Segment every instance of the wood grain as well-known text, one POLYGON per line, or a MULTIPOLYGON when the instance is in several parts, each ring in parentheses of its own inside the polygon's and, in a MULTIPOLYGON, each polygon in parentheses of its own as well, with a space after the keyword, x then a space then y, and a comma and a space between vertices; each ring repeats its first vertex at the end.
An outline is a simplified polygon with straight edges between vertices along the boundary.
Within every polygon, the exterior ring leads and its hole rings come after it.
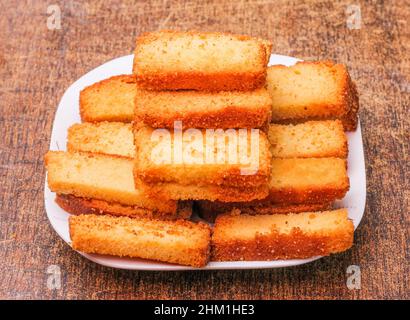
POLYGON ((47 23, 49 1, 0 1, 0 98, 1 104, 0 125, 0 298, 9 299, 216 299, 364 299, 409 299, 409 158, 410 41, 408 23, 410 16, 408 1, 219 1, 155 1, 145 2, 125 1, 120 5, 113 1, 52 1, 61 7, 62 21, 60 30, 48 30, 47 23), (48 148, 52 123, 57 104, 67 87, 81 75, 108 60, 132 52, 137 34, 158 28, 228 31, 259 36, 273 41, 275 53, 310 59, 331 59, 347 64, 358 86, 361 104, 360 113, 364 140, 367 171, 367 203, 365 215, 355 235, 355 246, 347 252, 298 267, 271 270, 170 272, 134 272, 110 269, 89 262, 73 251, 55 234, 47 220, 43 203, 43 193, 45 172, 42 157, 48 148), (346 268, 353 264, 361 267, 361 290, 349 290, 346 285, 346 268), (360 5, 362 20, 361 30, 351 30, 347 26, 347 7, 352 4, 360 5), (50 290, 47 286, 47 267, 57 264, 61 269, 61 289, 50 290))

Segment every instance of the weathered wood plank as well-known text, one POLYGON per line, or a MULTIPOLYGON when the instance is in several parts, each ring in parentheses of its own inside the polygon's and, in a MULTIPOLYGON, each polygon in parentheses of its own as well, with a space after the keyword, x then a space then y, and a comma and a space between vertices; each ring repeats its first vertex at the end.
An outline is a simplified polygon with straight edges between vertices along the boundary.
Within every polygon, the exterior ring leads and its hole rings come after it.
POLYGON ((61 1, 62 22, 60 30, 47 30, 47 1, 2 2, 0 21, 0 98, 1 104, 0 125, 0 298, 51 299, 87 298, 92 299, 176 299, 180 298, 303 299, 409 298, 408 228, 409 200, 408 165, 409 143, 410 62, 408 53, 410 49, 409 28, 405 28, 410 16, 407 1, 359 1, 362 19, 361 29, 351 31, 346 24, 346 9, 353 1, 214 1, 160 1, 142 2, 126 1, 121 6, 115 1, 61 1), (361 117, 366 155, 368 196, 365 217, 356 233, 355 246, 348 252, 299 267, 273 270, 156 273, 152 272, 129 272, 101 267, 86 260, 71 250, 53 231, 46 218, 43 202, 44 171, 42 157, 48 148, 50 132, 56 106, 65 89, 82 74, 108 60, 132 52, 137 33, 160 28, 214 30, 248 34, 272 39, 275 53, 310 59, 332 59, 347 64, 358 86, 361 100, 361 117), (361 266, 361 290, 348 290, 346 283, 346 268, 352 264, 361 266), (47 289, 47 267, 57 264, 61 270, 61 290, 47 289))

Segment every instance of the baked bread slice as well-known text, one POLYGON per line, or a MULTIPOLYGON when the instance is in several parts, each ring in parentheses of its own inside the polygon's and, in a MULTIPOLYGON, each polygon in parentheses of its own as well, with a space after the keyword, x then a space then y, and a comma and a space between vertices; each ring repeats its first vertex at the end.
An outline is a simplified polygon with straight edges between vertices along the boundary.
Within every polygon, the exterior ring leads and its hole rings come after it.
POLYGON ((73 249, 88 253, 106 254, 116 256, 142 258, 197 267, 204 267, 209 259, 211 227, 204 223, 196 223, 185 220, 170 221, 146 219, 133 219, 126 217, 119 217, 96 215, 87 215, 69 216, 69 230, 73 249))
POLYGON ((231 131, 213 131, 211 136, 208 130, 182 131, 155 130, 149 127, 142 127, 135 130, 135 143, 137 155, 135 159, 134 172, 136 186, 150 192, 157 192, 168 195, 172 199, 178 200, 201 199, 228 201, 234 197, 239 197, 236 201, 246 201, 254 199, 261 199, 267 196, 268 190, 267 185, 270 174, 270 155, 268 141, 265 134, 258 130, 252 131, 243 129, 242 134, 235 130, 231 131))
POLYGON ((303 204, 276 204, 269 201, 260 200, 247 202, 226 202, 202 200, 200 201, 195 201, 194 205, 200 217, 206 221, 212 223, 214 223, 217 216, 221 214, 235 212, 242 214, 253 215, 260 215, 279 214, 294 213, 316 211, 325 211, 331 208, 331 203, 303 204))
POLYGON ((240 132, 234 129, 228 131, 222 130, 199 130, 191 131, 192 129, 177 132, 173 130, 155 129, 145 126, 135 130, 135 143, 137 155, 135 159, 134 176, 147 183, 158 183, 165 182, 186 185, 208 186, 209 185, 242 187, 249 186, 260 186, 267 183, 270 175, 270 163, 271 157, 269 149, 269 144, 266 134, 257 129, 253 131, 244 129, 240 132), (244 172, 249 166, 249 175, 244 172))
POLYGON ((295 159, 272 159, 272 171, 269 184, 269 195, 267 200, 280 204, 312 204, 333 202, 334 200, 343 198, 349 189, 349 180, 347 172, 347 163, 345 159, 335 158, 299 158, 295 159))
POLYGON ((267 64, 272 45, 268 41, 250 37, 223 33, 164 31, 146 33, 137 38, 134 56, 133 72, 137 77, 138 86, 153 90, 169 90, 190 89, 206 91, 227 91, 238 90, 242 91, 253 90, 261 87, 265 84, 267 64))
POLYGON ((176 201, 168 200, 159 201, 150 197, 141 191, 135 188, 133 176, 132 172, 133 168, 133 160, 124 158, 104 155, 83 153, 74 153, 59 151, 49 151, 45 156, 48 184, 51 190, 59 194, 68 194, 80 197, 102 200, 112 203, 118 203, 125 205, 160 211, 175 214, 177 207, 176 201))
POLYGON ((346 209, 341 209, 332 211, 318 212, 307 212, 295 214, 255 215, 222 215, 217 217, 214 227, 212 238, 212 261, 255 261, 285 259, 301 259, 319 256, 323 256, 344 251, 350 248, 353 243, 354 227, 352 221, 348 219, 348 213, 346 209))
POLYGON ((117 76, 114 76, 96 83, 85 88, 80 93, 80 114, 83 122, 95 122, 108 121, 129 122, 133 121, 134 115, 134 103, 136 91, 136 80, 134 75, 121 75, 117 76))
POLYGON ((121 156, 129 158, 135 158, 135 149, 133 139, 132 125, 130 123, 114 122, 100 122, 98 123, 85 123, 75 124, 68 129, 67 148, 68 152, 73 152, 78 151, 121 156))
POLYGON ((346 131, 354 131, 357 126, 357 114, 359 106, 358 96, 356 88, 350 77, 345 65, 327 61, 307 62, 299 62, 292 66, 288 67, 281 65, 269 66, 267 73, 267 87, 272 99, 272 122, 277 123, 296 123, 311 120, 340 119, 346 131))
POLYGON ((190 90, 174 91, 154 91, 138 89, 135 100, 135 122, 143 122, 147 125, 156 128, 174 128, 174 121, 182 121, 183 128, 260 128, 267 125, 271 119, 271 112, 272 108, 270 96, 265 88, 249 91, 233 91, 207 92, 190 90))
POLYGON ((131 218, 146 218, 166 220, 187 219, 191 217, 192 213, 192 202, 188 201, 179 201, 175 212, 164 212, 157 210, 144 208, 136 206, 123 205, 119 203, 108 202, 103 200, 83 198, 65 194, 57 194, 55 201, 61 208, 71 214, 79 215, 80 214, 93 214, 102 215, 107 214, 115 216, 127 216, 131 218))
POLYGON ((270 124, 268 131, 268 138, 271 145, 272 158, 307 158, 334 157, 347 158, 348 148, 346 135, 341 120, 328 120, 326 121, 309 121, 304 123, 293 125, 286 125, 270 124))

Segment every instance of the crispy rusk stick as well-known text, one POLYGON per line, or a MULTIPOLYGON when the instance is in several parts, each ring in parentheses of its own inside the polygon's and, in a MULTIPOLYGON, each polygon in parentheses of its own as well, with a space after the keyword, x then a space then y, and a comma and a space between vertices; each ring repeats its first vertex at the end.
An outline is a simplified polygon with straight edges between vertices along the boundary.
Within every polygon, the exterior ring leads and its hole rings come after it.
POLYGON ((188 90, 180 91, 154 91, 138 89, 135 100, 135 122, 143 122, 147 125, 156 128, 174 128, 174 121, 182 121, 183 128, 260 128, 265 126, 270 122, 272 106, 270 96, 265 88, 261 88, 253 91, 232 91, 208 92, 188 90))
POLYGON ((261 187, 267 184, 270 175, 271 159, 268 140, 265 133, 258 130, 253 131, 242 129, 242 135, 238 130, 227 131, 221 129, 220 133, 216 130, 211 133, 207 130, 183 131, 175 134, 174 130, 155 129, 148 127, 143 127, 135 130, 135 143, 137 155, 135 159, 134 175, 136 179, 140 180, 147 184, 155 184, 166 183, 192 186, 197 187, 202 186, 233 187, 237 189, 248 187, 261 187), (248 174, 244 174, 244 169, 249 169, 248 174))
POLYGON ((132 125, 130 123, 114 122, 101 122, 97 123, 87 123, 75 124, 68 129, 67 147, 68 151, 73 152, 77 151, 120 156, 131 158, 135 158, 135 149, 133 139, 132 125))
POLYGON ((342 124, 340 120, 328 120, 326 121, 310 121, 295 125, 282 125, 270 124, 268 132, 268 138, 271 145, 272 158, 309 158, 334 157, 347 158, 348 147, 346 135, 342 124))
POLYGON ((87 87, 80 92, 80 113, 82 121, 87 122, 115 121, 122 122, 129 122, 133 121, 134 115, 134 103, 136 91, 136 80, 134 75, 119 75, 103 80, 87 87))
POLYGON ((182 143, 176 142, 173 132, 166 131, 168 140, 164 142, 152 137, 156 134, 153 129, 148 127, 142 127, 135 132, 135 142, 137 155, 135 159, 134 174, 136 187, 149 194, 169 199, 180 200, 197 200, 201 199, 227 201, 247 201, 265 198, 268 194, 268 181, 270 173, 270 153, 267 139, 265 133, 257 132, 258 139, 254 140, 248 130, 247 140, 243 140, 245 151, 249 157, 250 161, 240 162, 244 159, 239 155, 236 160, 231 162, 230 157, 239 150, 240 139, 231 143, 223 132, 220 136, 223 140, 222 147, 208 141, 212 140, 217 141, 218 137, 207 140, 205 132, 197 130, 201 137, 206 137, 192 150, 191 136, 182 134, 182 143), (173 150, 180 144, 182 152, 173 150), (175 161, 180 154, 182 157, 179 162, 175 161), (213 161, 207 158, 208 152, 213 161), (218 162, 221 155, 225 158, 218 162), (169 161, 163 157, 172 157, 169 161), (259 147, 253 149, 252 144, 259 147), (229 146, 234 146, 233 151, 229 146), (160 149, 167 146, 166 150, 160 149), (247 174, 243 173, 244 168, 247 174))
POLYGON ((127 216, 131 218, 148 218, 165 220, 186 219, 190 218, 192 213, 192 203, 189 201, 182 201, 178 202, 177 210, 173 213, 166 212, 134 206, 124 205, 117 203, 108 202, 103 200, 82 198, 70 195, 57 194, 55 201, 61 208, 71 214, 79 215, 80 214, 93 214, 102 215, 107 214, 117 216, 127 216))
POLYGON ((338 158, 299 158, 295 159, 272 159, 272 173, 270 179, 268 200, 274 203, 281 204, 313 204, 331 202, 337 199, 343 198, 349 189, 349 179, 347 173, 347 164, 346 160, 338 158))
POLYGON ((210 242, 210 227, 204 223, 196 223, 185 220, 170 221, 147 219, 131 219, 127 217, 118 217, 87 214, 85 215, 71 216, 69 220, 70 235, 73 249, 88 253, 106 254, 116 256, 142 258, 197 267, 204 267, 209 260, 210 242))
POLYGON ((276 204, 266 201, 261 200, 248 202, 226 202, 201 200, 203 201, 196 201, 194 205, 200 217, 206 221, 211 223, 215 222, 216 217, 221 214, 228 213, 233 211, 238 212, 241 214, 256 215, 283 214, 316 211, 324 211, 331 208, 331 203, 305 204, 276 204))
POLYGON ((254 260, 301 259, 317 256, 323 256, 344 251, 350 248, 353 242, 354 227, 352 221, 348 219, 348 213, 346 209, 321 212, 307 212, 295 214, 255 215, 222 215, 217 217, 214 227, 212 238, 212 260, 219 261, 239 261, 243 260, 250 261, 254 260))
POLYGON ((138 37, 135 50, 133 71, 137 78, 138 86, 153 90, 168 90, 191 89, 206 91, 225 91, 238 90, 242 91, 253 90, 261 87, 265 84, 267 63, 270 55, 271 43, 265 40, 244 36, 220 33, 161 31, 150 33, 146 33, 138 37))
POLYGON ((341 64, 336 64, 329 61, 318 61, 316 62, 298 62, 294 66, 288 67, 281 65, 275 65, 268 68, 267 77, 267 87, 272 99, 272 122, 277 123, 296 123, 311 120, 340 119, 346 131, 354 131, 357 126, 357 114, 359 106, 358 96, 355 84, 352 81, 345 65, 341 64))
POLYGON ((150 198, 140 190, 135 188, 132 172, 133 166, 133 160, 124 158, 104 155, 81 153, 74 153, 58 151, 49 151, 45 157, 45 161, 48 174, 48 183, 51 190, 59 194, 70 194, 75 196, 102 200, 142 208, 160 211, 166 213, 175 214, 177 207, 177 202, 172 200, 166 201, 160 201, 150 198))

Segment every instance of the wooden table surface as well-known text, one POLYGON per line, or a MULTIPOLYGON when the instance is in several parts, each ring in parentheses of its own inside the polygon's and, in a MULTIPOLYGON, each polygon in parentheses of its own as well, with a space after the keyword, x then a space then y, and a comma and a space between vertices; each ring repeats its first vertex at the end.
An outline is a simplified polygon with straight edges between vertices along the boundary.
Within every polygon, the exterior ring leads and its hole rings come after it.
POLYGON ((157 1, 147 2, 123 1, 121 5, 114 1, 12 1, 0 0, 0 99, 1 103, 0 150, 0 299, 238 299, 387 299, 410 298, 409 267, 409 106, 410 80, 409 1, 250 1, 157 1), (355 234, 354 247, 349 251, 305 265, 284 269, 237 271, 146 272, 135 272, 106 268, 90 262, 75 252, 55 234, 45 214, 43 195, 45 171, 42 157, 48 148, 54 114, 58 103, 68 86, 86 72, 109 60, 132 52, 136 36, 142 32, 166 28, 227 31, 266 38, 273 41, 273 52, 305 59, 330 59, 347 64, 360 93, 360 110, 367 171, 367 203, 364 217, 355 234), (348 265, 359 265, 361 273, 361 289, 350 289, 346 286, 348 265), (47 7, 55 2, 61 11, 61 29, 47 28, 47 20, 52 13, 47 7), (61 285, 59 289, 48 284, 52 270, 60 270, 61 285), (351 18, 360 8, 361 24, 351 18))

